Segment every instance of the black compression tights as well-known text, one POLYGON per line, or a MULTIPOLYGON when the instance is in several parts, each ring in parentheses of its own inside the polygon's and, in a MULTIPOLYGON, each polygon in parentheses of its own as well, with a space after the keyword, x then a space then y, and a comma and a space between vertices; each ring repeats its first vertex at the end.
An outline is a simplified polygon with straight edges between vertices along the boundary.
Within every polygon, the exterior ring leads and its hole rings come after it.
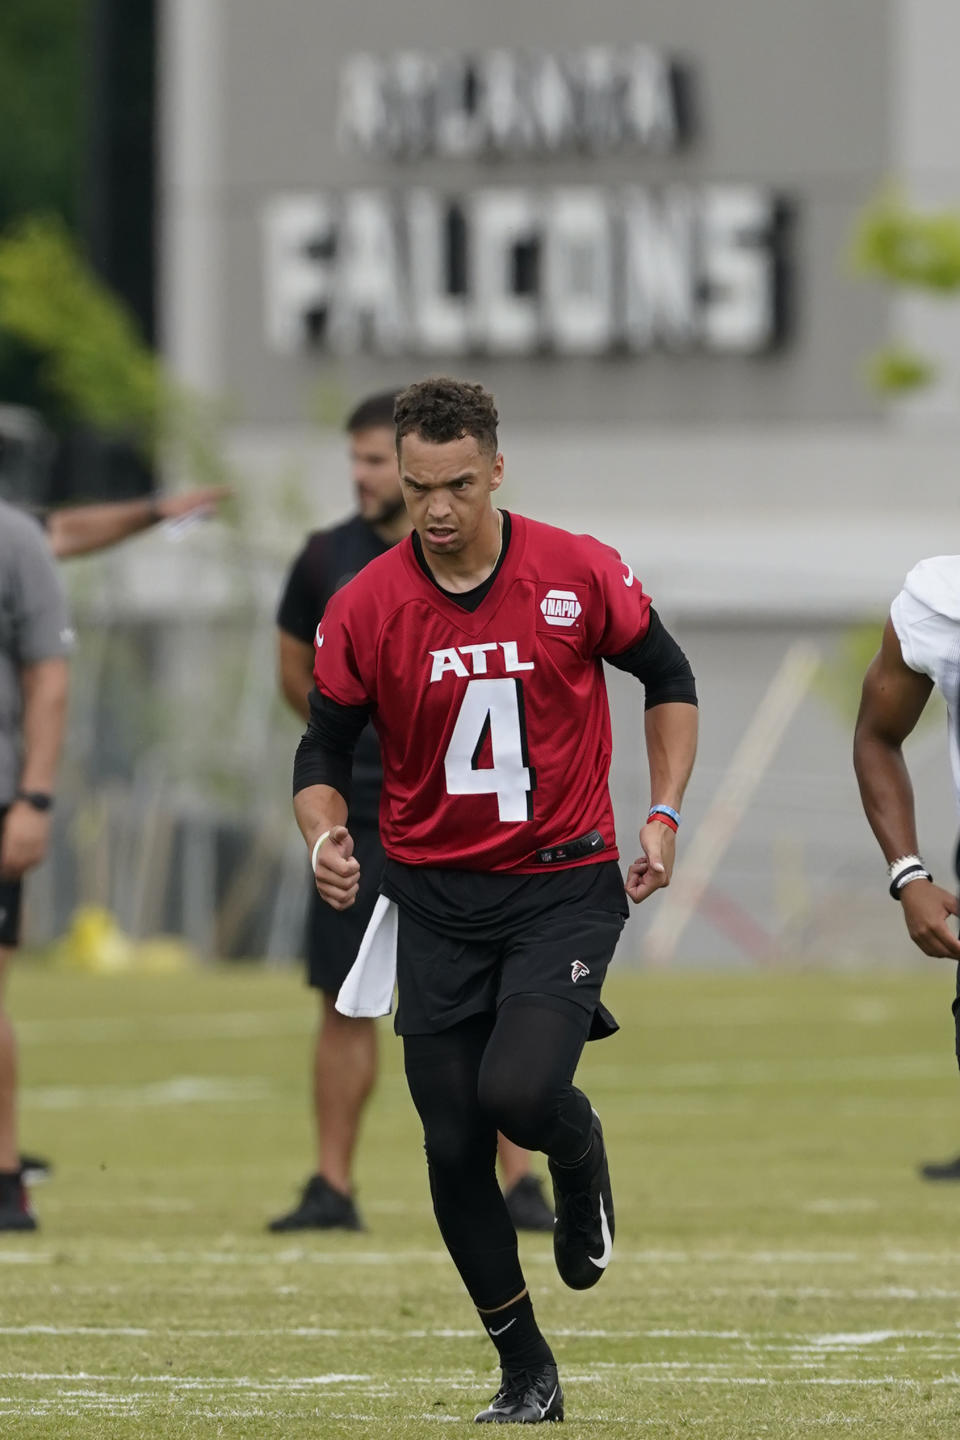
POLYGON ((515 1233, 495 1175, 497 1130, 525 1149, 538 1150, 566 1164, 579 1159, 591 1142, 591 1108, 586 1096, 571 1083, 591 1023, 587 1012, 566 1001, 524 994, 505 1001, 496 1016, 476 1016, 437 1034, 404 1036, 405 1072, 412 1097, 423 1125, 432 1196, 439 1229, 475 1306, 495 1310, 524 1289, 515 1233))

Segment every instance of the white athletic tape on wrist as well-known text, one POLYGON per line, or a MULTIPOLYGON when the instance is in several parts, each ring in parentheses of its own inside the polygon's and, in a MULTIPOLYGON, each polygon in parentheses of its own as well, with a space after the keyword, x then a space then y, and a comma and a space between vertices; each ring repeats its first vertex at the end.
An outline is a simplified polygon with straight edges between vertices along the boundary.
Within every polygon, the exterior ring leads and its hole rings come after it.
POLYGON ((312 853, 311 861, 313 873, 316 874, 316 869, 320 847, 329 837, 331 833, 330 828, 322 833, 315 843, 312 853))
POLYGON ((904 854, 888 864, 888 875, 891 881, 896 880, 903 872, 916 866, 923 866, 924 862, 918 854, 904 854))

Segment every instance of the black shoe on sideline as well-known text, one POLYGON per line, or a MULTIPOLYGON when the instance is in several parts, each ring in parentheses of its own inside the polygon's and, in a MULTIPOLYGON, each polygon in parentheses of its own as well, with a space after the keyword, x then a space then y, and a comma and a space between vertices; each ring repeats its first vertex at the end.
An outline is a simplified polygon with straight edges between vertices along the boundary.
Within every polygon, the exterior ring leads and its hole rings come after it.
POLYGON ((510 1217, 517 1231, 545 1232, 553 1230, 555 1216, 544 1195, 541 1180, 531 1173, 522 1177, 512 1186, 503 1193, 510 1217))
POLYGON ((503 1372, 500 1388, 488 1407, 475 1416, 476 1423, 537 1423, 564 1420, 563 1397, 556 1365, 550 1364, 531 1370, 525 1370, 512 1375, 503 1372))
POLYGON ((921 1177, 928 1180, 937 1180, 960 1181, 960 1155, 950 1160, 943 1162, 928 1162, 918 1166, 918 1172, 921 1177))
POLYGON ((610 1261, 615 1230, 614 1209, 606 1152, 599 1118, 594 1111, 592 1154, 594 1164, 584 1175, 584 1167, 569 1168, 548 1161, 553 1182, 556 1217, 554 1232, 555 1261, 561 1278, 570 1288, 580 1290, 590 1288, 600 1280, 610 1261))
POLYGON ((269 1231, 276 1233, 313 1229, 341 1229, 358 1232, 365 1228, 352 1197, 335 1189, 321 1175, 313 1175, 306 1185, 296 1209, 269 1222, 267 1227, 269 1231))
POLYGON ((32 1186, 42 1183, 49 1179, 53 1171, 53 1165, 49 1160, 35 1155, 21 1154, 20 1159, 21 1176, 25 1184, 32 1186))
POLYGON ((17 1232, 35 1231, 38 1227, 36 1218, 31 1208, 27 1189, 19 1175, 6 1175, 0 1176, 0 1231, 17 1232))

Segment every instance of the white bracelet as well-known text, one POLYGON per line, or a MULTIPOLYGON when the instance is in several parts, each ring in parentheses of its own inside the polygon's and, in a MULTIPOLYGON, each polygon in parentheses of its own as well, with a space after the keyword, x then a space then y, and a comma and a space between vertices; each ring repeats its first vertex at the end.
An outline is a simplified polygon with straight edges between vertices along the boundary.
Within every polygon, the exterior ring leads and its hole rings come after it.
POLYGON ((895 894, 895 898, 898 898, 903 889, 909 884, 916 880, 924 879, 928 881, 932 882, 932 876, 926 869, 915 869, 899 876, 892 884, 895 894))
POLYGON ((923 859, 918 854, 905 854, 890 862, 888 866, 888 876, 891 881, 895 880, 906 870, 916 866, 923 866, 923 859))
POLYGON ((312 853, 311 862, 313 872, 315 876, 319 851, 321 846, 329 837, 331 833, 330 828, 321 834, 315 843, 312 853))

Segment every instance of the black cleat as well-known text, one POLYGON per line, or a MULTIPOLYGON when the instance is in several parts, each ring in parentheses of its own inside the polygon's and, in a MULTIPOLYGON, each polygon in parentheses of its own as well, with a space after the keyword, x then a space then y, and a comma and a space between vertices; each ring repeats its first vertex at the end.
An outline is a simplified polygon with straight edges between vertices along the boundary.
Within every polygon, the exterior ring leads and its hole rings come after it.
POLYGON ((517 1231, 547 1232, 553 1230, 555 1216, 544 1196, 541 1180, 532 1173, 524 1176, 503 1193, 510 1217, 517 1231))
POLYGON ((22 1179, 28 1185, 33 1186, 44 1182, 50 1178, 53 1170, 53 1165, 49 1160, 35 1155, 22 1154, 19 1158, 22 1179))
POLYGON ((352 1231, 362 1231, 365 1227, 351 1195, 344 1194, 333 1187, 320 1175, 313 1175, 306 1184, 299 1202, 295 1209, 269 1222, 267 1227, 269 1231, 276 1233, 313 1229, 342 1229, 352 1231))
POLYGON ((28 1192, 20 1174, 0 1175, 0 1231, 18 1232, 35 1231, 38 1227, 36 1218, 30 1205, 28 1192))
POLYGON ((960 1181, 960 1155, 944 1162, 928 1162, 918 1166, 918 1172, 921 1177, 928 1180, 937 1180, 960 1181))
POLYGON ((561 1278, 568 1287, 579 1290, 590 1288, 599 1281, 610 1261, 615 1230, 614 1208, 606 1152, 599 1118, 594 1111, 591 1163, 568 1168, 548 1161, 553 1183, 557 1222, 554 1231, 554 1249, 556 1265, 561 1278))
POLYGON ((560 1421, 564 1420, 563 1397, 556 1365, 549 1364, 536 1369, 521 1371, 511 1375, 503 1371, 500 1388, 488 1407, 475 1416, 476 1423, 536 1423, 560 1421))

